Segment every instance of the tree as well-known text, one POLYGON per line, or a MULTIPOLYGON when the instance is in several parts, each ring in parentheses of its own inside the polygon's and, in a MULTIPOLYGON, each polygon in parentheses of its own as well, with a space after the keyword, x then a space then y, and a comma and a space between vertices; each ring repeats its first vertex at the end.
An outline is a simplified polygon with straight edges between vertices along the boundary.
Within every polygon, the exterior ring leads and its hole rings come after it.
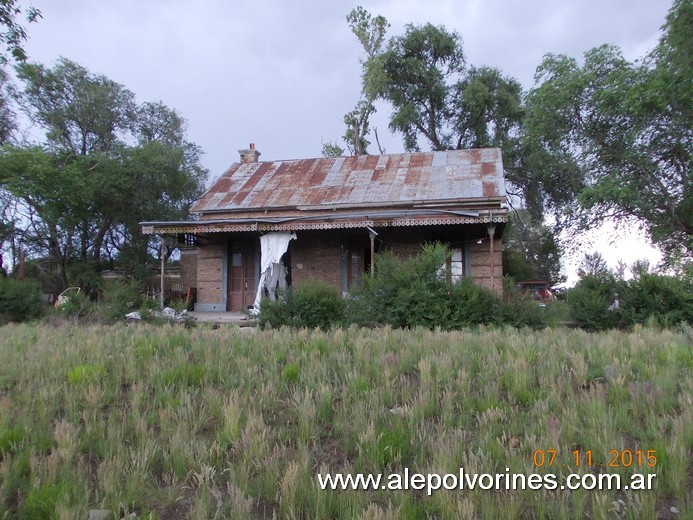
POLYGON ((460 37, 456 32, 449 33, 443 28, 428 24, 418 27, 408 24, 405 35, 392 38, 382 59, 383 80, 380 87, 380 96, 391 103, 393 107, 390 123, 390 128, 403 134, 405 148, 409 151, 419 150, 419 135, 423 136, 434 150, 443 150, 452 148, 455 141, 455 108, 452 103, 457 93, 454 84, 461 80, 465 62, 460 37))
POLYGON ((596 251, 592 253, 586 253, 578 269, 577 273, 580 278, 591 277, 600 279, 609 278, 614 278, 606 262, 601 253, 596 251))
POLYGON ((390 25, 384 17, 379 15, 374 17, 360 6, 351 11, 347 17, 347 21, 353 33, 362 45, 365 55, 361 60, 362 70, 362 94, 354 109, 345 115, 344 120, 346 131, 343 138, 352 155, 363 155, 367 153, 367 148, 370 143, 366 138, 370 131, 370 116, 376 112, 374 102, 378 95, 378 83, 380 75, 382 54, 387 30, 390 25))
MULTIPOLYGON (((407 25, 404 35, 393 37, 386 41, 386 32, 389 25, 384 17, 371 15, 361 6, 349 13, 347 21, 363 48, 365 56, 362 60, 362 98, 353 110, 345 116, 346 131, 344 139, 350 152, 356 155, 366 153, 368 142, 366 138, 370 131, 369 118, 375 111, 374 101, 381 99, 391 104, 390 130, 401 133, 406 151, 419 151, 425 142, 432 150, 459 149, 477 147, 501 147, 507 164, 516 170, 518 164, 518 141, 520 125, 523 115, 521 86, 516 80, 503 76, 499 70, 487 67, 471 67, 466 70, 461 35, 431 24, 419 26, 407 25)), ((333 147, 323 148, 323 154, 333 155, 338 151, 333 147)))
POLYGON ((518 81, 502 76, 500 70, 486 67, 470 67, 469 71, 455 86, 453 103, 455 118, 455 128, 456 140, 453 146, 458 149, 467 148, 498 147, 509 151, 516 145, 513 139, 519 136, 520 123, 524 114, 521 100, 522 90, 518 81))
POLYGON ((544 280, 554 284, 564 281, 565 277, 561 274, 560 253, 558 242, 552 229, 541 221, 534 219, 527 210, 517 210, 511 213, 511 217, 503 235, 503 272, 518 281, 527 280, 544 280))
POLYGON ((379 80, 369 82, 378 86, 378 95, 393 105, 390 126, 391 130, 402 133, 405 147, 409 151, 419 150, 424 142, 433 150, 460 149, 478 147, 500 147, 509 154, 515 147, 523 114, 520 83, 503 75, 499 70, 487 67, 466 67, 461 38, 456 32, 449 32, 445 28, 427 24, 422 26, 408 25, 404 35, 392 38, 382 58, 382 67, 369 73, 378 74, 379 80))
MULTIPOLYGON (((378 80, 385 37, 389 24, 383 16, 373 16, 362 7, 358 6, 347 15, 347 22, 352 32, 361 44, 364 52, 364 57, 360 59, 362 67, 362 89, 361 96, 354 109, 346 114, 343 119, 346 129, 342 138, 350 154, 355 156, 367 154, 367 149, 370 143, 367 137, 370 133, 370 118, 376 111, 374 103, 378 96, 379 90, 376 84, 378 80)), ((323 144, 322 154, 327 157, 338 157, 344 155, 345 150, 336 143, 327 142, 323 144)), ((385 153, 379 145, 380 153, 385 153)))
MULTIPOLYGON (((372 100, 380 99, 392 105, 389 128, 401 134, 406 151, 417 151, 424 147, 434 150, 461 149, 479 147, 501 147, 508 180, 520 190, 528 190, 533 185, 525 179, 519 139, 524 115, 521 86, 515 79, 504 76, 499 70, 487 67, 466 67, 460 34, 430 24, 420 26, 408 25, 403 35, 391 37, 385 46, 383 35, 374 31, 367 34, 378 34, 377 45, 363 45, 367 55, 372 48, 384 49, 363 61, 362 89, 372 100)), ((356 110, 351 115, 359 121, 356 116, 366 112, 356 110)), ((362 19, 368 19, 362 12, 362 19)))
POLYGON ((4 189, 19 202, 23 225, 21 239, 34 255, 50 259, 64 289, 69 282, 92 285, 86 280, 101 268, 104 258, 110 262, 130 257, 141 263, 145 263, 149 239, 140 234, 139 221, 149 219, 184 219, 189 205, 202 191, 207 171, 199 165, 200 147, 185 140, 186 122, 176 111, 160 103, 146 103, 137 107, 133 94, 122 86, 102 76, 95 75, 71 61, 63 59, 51 70, 33 63, 19 66, 19 76, 25 86, 22 102, 27 115, 46 130, 46 143, 41 146, 4 147, 0 156, 0 181, 4 189), (71 280, 70 268, 79 275, 71 280))
POLYGON ((17 127, 16 117, 12 105, 12 101, 14 94, 14 90, 4 69, 0 69, 0 144, 3 144, 11 140, 17 127))
POLYGON ((322 143, 322 150, 321 152, 322 156, 327 157, 335 158, 344 156, 345 150, 335 142, 328 141, 322 143))
POLYGON ((538 84, 528 95, 524 139, 528 176, 540 190, 542 199, 553 210, 562 226, 582 228, 594 226, 608 219, 639 222, 648 232, 654 243, 660 246, 671 261, 682 258, 690 260, 693 253, 693 205, 691 201, 690 150, 693 134, 690 111, 693 104, 693 69, 691 63, 693 20, 693 3, 689 0, 675 0, 657 48, 642 62, 629 63, 617 47, 606 45, 587 51, 582 66, 573 58, 560 55, 547 55, 534 76, 538 84))
POLYGON ((0 0, 0 35, 0 42, 5 48, 5 52, 0 52, 0 63, 4 64, 8 62, 7 54, 10 54, 15 61, 25 61, 27 56, 23 48, 23 44, 27 37, 25 29, 17 19, 23 14, 28 23, 36 22, 41 16, 40 10, 30 6, 23 12, 17 0, 0 0))
POLYGON ((137 109, 133 93, 124 87, 101 75, 95 75, 73 61, 61 58, 53 69, 47 69, 44 65, 27 63, 17 66, 18 78, 26 84, 22 97, 26 113, 31 120, 46 130, 48 140, 51 145, 76 155, 84 156, 94 152, 111 152, 133 128, 137 119, 137 109))

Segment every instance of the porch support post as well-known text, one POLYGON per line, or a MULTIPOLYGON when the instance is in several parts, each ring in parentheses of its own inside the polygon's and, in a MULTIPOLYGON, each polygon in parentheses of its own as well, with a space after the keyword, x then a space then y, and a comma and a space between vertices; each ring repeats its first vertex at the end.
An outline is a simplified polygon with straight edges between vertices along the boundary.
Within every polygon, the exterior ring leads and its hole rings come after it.
POLYGON ((494 241, 495 229, 496 225, 492 223, 487 225, 488 232, 490 239, 490 258, 491 280, 491 287, 494 294, 496 290, 495 275, 495 269, 494 246, 494 241))
POLYGON ((370 242, 370 272, 371 276, 374 275, 375 261, 375 244, 374 246, 375 237, 379 234, 375 230, 368 226, 367 228, 369 232, 370 242))
POLYGON ((161 256, 160 279, 160 310, 164 310, 164 285, 165 263, 165 247, 164 234, 160 235, 161 243, 161 256))
POLYGON ((374 244, 375 236, 373 233, 369 233, 370 237, 370 274, 373 275, 374 273, 374 244))

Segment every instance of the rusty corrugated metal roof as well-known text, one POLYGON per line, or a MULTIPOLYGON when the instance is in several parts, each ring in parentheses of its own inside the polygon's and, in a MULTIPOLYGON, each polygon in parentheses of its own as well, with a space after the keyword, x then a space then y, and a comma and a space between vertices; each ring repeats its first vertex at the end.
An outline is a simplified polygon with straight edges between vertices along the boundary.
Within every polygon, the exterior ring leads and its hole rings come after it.
POLYGON ((237 163, 231 166, 191 208, 193 213, 246 212, 340 206, 367 207, 385 204, 423 204, 433 201, 437 203, 506 198, 501 151, 496 148, 482 149, 335 158, 327 158, 247 163, 237 163))

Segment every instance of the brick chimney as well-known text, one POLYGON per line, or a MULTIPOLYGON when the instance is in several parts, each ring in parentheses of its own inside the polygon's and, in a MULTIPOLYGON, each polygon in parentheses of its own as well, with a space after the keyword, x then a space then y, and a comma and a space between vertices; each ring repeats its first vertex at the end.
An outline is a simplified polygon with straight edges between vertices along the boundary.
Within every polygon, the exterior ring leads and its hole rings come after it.
POLYGON ((240 157, 241 162, 246 163, 254 163, 258 162, 258 159, 261 153, 255 149, 255 143, 250 143, 249 149, 242 149, 238 150, 240 157))

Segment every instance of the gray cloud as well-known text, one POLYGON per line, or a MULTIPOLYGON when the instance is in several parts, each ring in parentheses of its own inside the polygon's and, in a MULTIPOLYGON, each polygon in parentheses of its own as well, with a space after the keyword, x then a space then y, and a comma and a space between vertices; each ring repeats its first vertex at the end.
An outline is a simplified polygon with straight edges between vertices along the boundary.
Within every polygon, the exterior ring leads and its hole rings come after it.
MULTIPOLYGON (((351 2, 315 0, 289 1, 274 0, 250 1, 114 0, 105 3, 85 0, 35 1, 34 5, 43 11, 43 19, 28 28, 30 39, 26 46, 31 60, 51 65, 62 55, 127 86, 141 100, 161 100, 188 119, 190 137, 206 151, 204 162, 214 178, 237 158, 236 150, 254 141, 265 159, 312 157, 320 154, 321 140, 334 140, 343 134, 342 116, 358 99, 360 86, 359 45, 348 29, 344 16, 357 4, 351 2)), ((496 66, 529 88, 537 65, 546 52, 563 53, 578 57, 592 47, 606 42, 621 46, 629 59, 636 59, 653 46, 670 4, 651 0, 517 1, 503 0, 375 0, 361 2, 368 11, 385 15, 392 24, 391 34, 401 33, 405 24, 432 22, 460 32, 470 64, 496 66)), ((375 123, 389 152, 401 151, 400 138, 387 135, 387 107, 381 107, 375 123)))

